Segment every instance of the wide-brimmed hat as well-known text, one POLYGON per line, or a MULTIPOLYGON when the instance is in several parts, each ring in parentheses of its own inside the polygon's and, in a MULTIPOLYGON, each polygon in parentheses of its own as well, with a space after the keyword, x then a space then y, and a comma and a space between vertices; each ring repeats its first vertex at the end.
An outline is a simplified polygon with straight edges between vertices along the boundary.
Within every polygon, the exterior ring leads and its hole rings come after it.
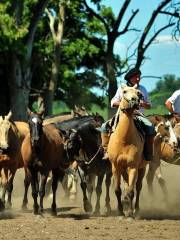
POLYGON ((135 75, 141 75, 141 71, 137 68, 133 68, 127 72, 124 78, 126 81, 129 81, 130 78, 135 75))

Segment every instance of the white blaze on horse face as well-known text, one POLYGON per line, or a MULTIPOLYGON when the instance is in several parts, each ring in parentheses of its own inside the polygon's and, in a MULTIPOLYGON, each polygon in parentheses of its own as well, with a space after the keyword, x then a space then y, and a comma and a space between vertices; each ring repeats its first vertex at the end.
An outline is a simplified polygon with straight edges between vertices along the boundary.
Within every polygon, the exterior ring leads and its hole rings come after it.
POLYGON ((38 122, 38 118, 34 117, 32 118, 32 122, 36 124, 38 122))
POLYGON ((169 139, 169 143, 173 146, 177 146, 178 145, 178 141, 173 129, 170 121, 167 121, 166 124, 169 128, 170 138, 169 139))
POLYGON ((9 145, 8 142, 8 135, 11 124, 7 118, 4 119, 4 121, 1 117, 0 122, 0 148, 3 149, 7 149, 9 145))

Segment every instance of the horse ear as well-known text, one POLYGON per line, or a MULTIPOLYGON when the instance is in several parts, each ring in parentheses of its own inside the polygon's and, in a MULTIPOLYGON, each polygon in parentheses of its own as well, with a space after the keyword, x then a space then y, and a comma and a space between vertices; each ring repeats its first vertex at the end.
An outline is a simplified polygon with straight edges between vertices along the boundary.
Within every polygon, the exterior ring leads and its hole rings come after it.
POLYGON ((75 104, 74 107, 77 112, 78 110, 78 108, 75 104))
POLYGON ((44 114, 45 110, 43 108, 42 110, 38 112, 38 115, 42 116, 43 118, 44 116, 44 114))
POLYGON ((32 114, 32 110, 31 112, 30 108, 27 109, 27 114, 30 116, 32 114))
POLYGON ((6 116, 5 117, 6 120, 9 120, 10 119, 12 115, 12 111, 9 111, 8 115, 6 116))

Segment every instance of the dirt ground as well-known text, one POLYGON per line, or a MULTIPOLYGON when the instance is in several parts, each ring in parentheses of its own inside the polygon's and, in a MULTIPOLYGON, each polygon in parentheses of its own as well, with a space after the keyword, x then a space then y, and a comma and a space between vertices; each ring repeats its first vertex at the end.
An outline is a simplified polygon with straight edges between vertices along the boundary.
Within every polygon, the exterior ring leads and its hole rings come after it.
MULTIPOLYGON (((111 216, 104 216, 104 193, 101 200, 101 217, 95 217, 84 213, 82 205, 82 195, 80 189, 78 192, 78 198, 76 203, 65 202, 61 196, 63 191, 60 185, 58 191, 58 213, 57 217, 52 217, 50 213, 51 199, 45 199, 45 212, 43 216, 34 216, 32 210, 32 199, 29 193, 29 202, 28 211, 24 213, 21 211, 21 207, 23 191, 23 171, 19 170, 15 178, 13 197, 13 205, 12 210, 7 210, 3 213, 0 214, 0 240, 3 239, 9 240, 14 239, 44 239, 42 240, 51 239, 78 239, 82 240, 86 239, 91 240, 99 239, 126 240, 140 240, 171 239, 180 239, 180 167, 163 163, 162 170, 167 183, 169 194, 168 193, 169 198, 164 199, 162 192, 156 180, 155 183, 155 194, 152 200, 148 195, 146 181, 144 181, 143 188, 140 200, 141 208, 141 220, 135 220, 131 221, 125 220, 119 220, 116 210, 116 200, 112 186, 111 200, 111 204, 113 212, 111 216)), ((93 196, 93 203, 95 199, 95 196, 93 196)))

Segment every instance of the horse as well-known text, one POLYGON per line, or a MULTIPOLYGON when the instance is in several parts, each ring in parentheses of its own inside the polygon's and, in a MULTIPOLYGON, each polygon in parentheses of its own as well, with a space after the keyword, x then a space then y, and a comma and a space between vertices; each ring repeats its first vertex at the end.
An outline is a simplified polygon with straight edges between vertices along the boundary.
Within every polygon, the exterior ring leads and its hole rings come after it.
POLYGON ((6 206, 7 204, 7 208, 12 206, 11 198, 13 187, 13 182, 15 174, 17 170, 18 169, 23 167, 23 163, 21 151, 22 142, 29 131, 28 125, 24 122, 13 122, 11 119, 12 113, 11 111, 5 116, 0 116, 0 166, 1 172, 2 194, 2 200, 4 204, 5 202, 5 198, 6 192, 8 192, 8 196, 6 206))
MULTIPOLYGON (((101 126, 104 121, 103 117, 97 113, 95 114, 84 115, 80 116, 72 117, 63 121, 54 122, 55 126, 59 129, 66 131, 68 131, 72 128, 76 128, 80 125, 86 122, 92 122, 97 128, 101 126)), ((70 168, 65 176, 63 181, 62 182, 63 188, 65 192, 65 196, 66 198, 69 197, 71 201, 72 200, 75 200, 76 195, 77 191, 77 179, 76 175, 77 169, 75 166, 77 165, 76 160, 70 167, 70 168), (68 182, 68 187, 67 185, 68 182)), ((50 191, 50 187, 49 187, 52 181, 50 176, 49 178, 48 178, 46 195, 48 195, 50 191)), ((46 125, 46 123, 44 124, 45 119, 43 122, 43 125, 46 125)))
POLYGON ((66 112, 58 114, 52 115, 47 116, 44 118, 43 125, 47 125, 47 124, 59 122, 70 119, 75 118, 73 117, 85 116, 89 115, 85 108, 86 107, 77 107, 75 104, 75 109, 71 110, 71 112, 66 112))
POLYGON ((78 171, 80 176, 81 182, 81 188, 83 193, 83 197, 84 209, 87 212, 91 212, 92 210, 91 198, 93 189, 93 184, 96 175, 98 177, 96 189, 97 199, 94 214, 99 215, 100 211, 100 198, 102 190, 102 183, 105 173, 106 175, 106 203, 107 213, 111 212, 110 204, 109 189, 111 182, 111 175, 112 177, 110 162, 102 160, 103 154, 101 147, 101 140, 100 133, 97 129, 105 121, 102 117, 96 114, 96 115, 83 116, 55 124, 59 129, 68 130, 74 129, 69 136, 69 142, 73 145, 79 143, 78 151, 80 151, 81 155, 75 158, 78 163, 78 171), (87 197, 86 190, 88 190, 88 195, 87 197))
POLYGON ((111 211, 110 202, 109 188, 110 188, 112 172, 111 171, 111 165, 109 161, 105 161, 101 158, 103 158, 103 154, 101 140, 101 135, 100 133, 91 122, 87 122, 80 125, 71 133, 69 137, 69 141, 73 145, 76 143, 79 147, 79 152, 80 152, 79 156, 76 156, 75 159, 78 163, 78 170, 80 175, 81 181, 81 186, 83 194, 84 210, 92 212, 91 196, 92 197, 93 190, 95 183, 95 178, 97 175, 96 195, 97 197, 95 206, 94 215, 100 215, 100 199, 102 191, 102 184, 105 174, 106 176, 105 184, 106 186, 106 190, 105 205, 108 215, 111 211), (86 188, 88 192, 88 197, 86 194, 86 188), (79 145, 77 144, 79 141, 79 145))
POLYGON ((48 175, 51 170, 52 172, 52 187, 53 197, 51 209, 53 215, 57 215, 56 204, 56 193, 58 181, 59 178, 62 179, 64 175, 63 170, 67 168, 73 160, 73 156, 70 154, 77 154, 72 151, 73 149, 69 147, 70 150, 68 155, 68 157, 64 148, 64 143, 63 134, 52 124, 47 125, 43 126, 43 120, 42 116, 37 113, 30 112, 28 121, 30 133, 25 136, 22 147, 22 152, 24 164, 29 175, 31 180, 32 191, 32 195, 34 202, 33 209, 35 214, 43 213, 43 201, 45 194, 45 187, 48 175), (38 172, 41 176, 41 180, 40 189, 39 187, 38 172), (40 197, 40 205, 39 207, 38 200, 38 193, 40 197))
POLYGON ((142 181, 145 174, 145 170, 147 162, 144 159, 143 152, 144 142, 144 138, 141 134, 137 129, 134 120, 133 116, 135 110, 139 108, 140 100, 142 99, 142 95, 140 91, 135 87, 137 86, 132 87, 124 86, 122 89, 122 96, 120 104, 118 109, 117 116, 119 116, 119 120, 116 127, 114 131, 110 137, 107 151, 109 159, 112 165, 112 171, 114 178, 115 189, 115 193, 117 198, 118 205, 119 215, 122 219, 125 216, 129 218, 133 218, 138 215, 139 211, 139 200, 140 194, 142 187, 142 181), (122 204, 121 197, 121 175, 127 183, 126 186, 124 200, 124 204, 122 204), (133 207, 134 189, 136 185, 136 197, 134 209, 133 207))
POLYGON ((178 114, 163 114, 165 115, 161 114, 153 114, 151 115, 147 115, 146 117, 155 125, 156 125, 161 122, 164 121, 162 122, 170 121, 173 127, 176 126, 174 125, 180 122, 180 115, 178 114))
POLYGON ((146 177, 148 188, 151 196, 153 193, 153 187, 152 183, 155 175, 161 187, 164 194, 166 201, 167 199, 167 188, 165 182, 165 180, 162 175, 160 165, 162 160, 168 163, 176 165, 180 165, 180 157, 179 144, 177 138, 176 139, 178 132, 178 123, 173 129, 170 121, 166 121, 166 122, 161 121, 161 122, 157 124, 156 129, 157 134, 156 135, 154 139, 154 159, 153 161, 149 163, 149 169, 146 177), (174 130, 174 129, 176 130, 176 135, 174 130))

